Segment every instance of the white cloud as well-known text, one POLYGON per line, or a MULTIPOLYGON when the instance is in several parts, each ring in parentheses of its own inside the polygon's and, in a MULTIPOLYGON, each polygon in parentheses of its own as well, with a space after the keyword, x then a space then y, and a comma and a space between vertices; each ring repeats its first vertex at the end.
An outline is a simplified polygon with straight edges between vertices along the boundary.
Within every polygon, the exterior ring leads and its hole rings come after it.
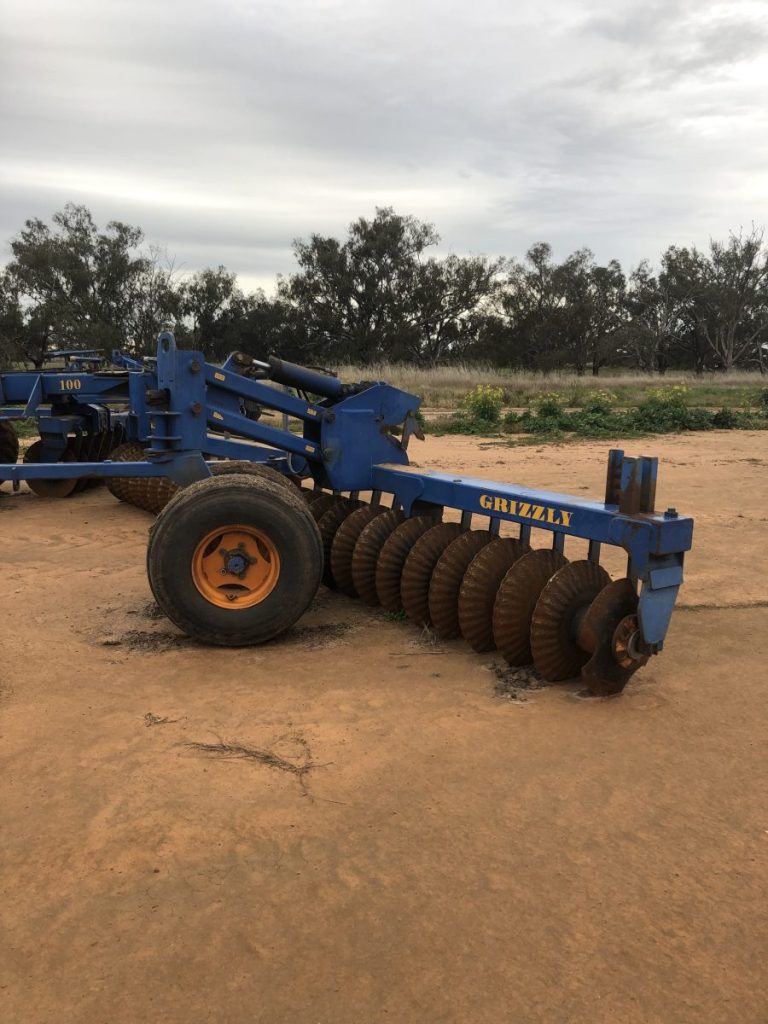
POLYGON ((2 44, 0 150, 0 238, 9 238, 29 215, 48 216, 67 199, 87 203, 101 222, 114 218, 137 223, 189 268, 223 262, 252 282, 271 283, 275 273, 291 271, 290 241, 313 231, 341 233, 348 222, 382 204, 435 221, 447 250, 518 254, 539 237, 551 240, 560 256, 581 245, 590 245, 601 259, 655 257, 669 242, 702 242, 741 224, 765 222, 766 110, 768 12, 764 3, 665 0, 657 3, 477 0, 292 0, 291 4, 202 0, 195 2, 6 0, 2 44))

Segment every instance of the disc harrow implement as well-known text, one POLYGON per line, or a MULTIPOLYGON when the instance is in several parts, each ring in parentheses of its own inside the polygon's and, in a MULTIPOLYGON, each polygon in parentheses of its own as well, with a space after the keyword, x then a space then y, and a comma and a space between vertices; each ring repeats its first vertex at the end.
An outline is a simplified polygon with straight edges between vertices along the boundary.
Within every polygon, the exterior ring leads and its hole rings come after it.
POLYGON ((0 371, 0 480, 25 481, 40 494, 73 493, 85 480, 107 479, 111 493, 159 516, 150 534, 147 565, 150 584, 164 613, 202 642, 229 645, 259 643, 289 628, 310 603, 318 582, 431 630, 444 641, 461 638, 478 654, 495 650, 513 666, 531 664, 549 682, 578 678, 595 695, 615 694, 663 647, 694 529, 690 517, 654 509, 658 460, 609 452, 604 500, 600 501, 410 466, 407 451, 410 438, 419 437, 418 398, 377 380, 345 384, 334 375, 270 357, 265 363, 235 352, 220 366, 207 363, 202 353, 178 349, 170 332, 161 333, 155 360, 122 359, 119 369, 89 372, 82 360, 63 373, 0 371), (12 419, 36 416, 41 435, 19 465, 12 419), (626 574, 613 580, 599 562, 605 546, 625 552, 626 574), (261 417, 263 409, 283 416, 282 428, 261 417), (288 429, 288 416, 302 424, 301 433, 288 429))

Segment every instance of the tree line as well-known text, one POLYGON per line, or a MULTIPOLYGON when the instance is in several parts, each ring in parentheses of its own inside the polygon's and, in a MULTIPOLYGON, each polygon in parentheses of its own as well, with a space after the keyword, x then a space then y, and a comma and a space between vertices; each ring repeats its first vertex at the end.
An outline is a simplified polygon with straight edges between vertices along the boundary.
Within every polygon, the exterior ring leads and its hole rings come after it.
POLYGON ((760 230, 730 234, 726 241, 712 240, 706 250, 671 245, 662 255, 656 269, 646 260, 626 273, 615 259, 601 266, 587 247, 558 262, 547 242, 535 243, 522 259, 432 254, 440 239, 433 225, 383 207, 351 224, 344 240, 316 234, 294 241, 295 273, 278 277, 274 294, 242 291, 235 275, 223 266, 182 274, 159 246, 146 245, 141 229, 116 221, 100 231, 87 207, 69 204, 48 223, 32 218, 10 242, 10 259, 0 274, 0 359, 41 365, 52 348, 123 348, 141 355, 153 353, 158 332, 169 325, 183 344, 203 350, 213 360, 237 349, 262 357, 269 353, 311 364, 370 363, 385 360, 430 366, 462 359, 545 373, 557 368, 598 376, 604 366, 626 366, 663 375, 670 368, 729 371, 736 367, 768 369, 768 255, 760 230))

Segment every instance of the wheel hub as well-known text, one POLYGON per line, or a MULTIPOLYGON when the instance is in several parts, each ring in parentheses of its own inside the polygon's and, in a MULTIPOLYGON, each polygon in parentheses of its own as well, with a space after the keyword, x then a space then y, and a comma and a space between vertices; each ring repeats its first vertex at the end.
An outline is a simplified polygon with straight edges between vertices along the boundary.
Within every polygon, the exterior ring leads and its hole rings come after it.
POLYGON ((243 542, 240 542, 235 549, 229 550, 225 548, 220 548, 219 553, 225 562, 220 572, 223 575, 234 575, 241 579, 245 578, 249 567, 256 563, 257 559, 249 555, 243 542))
POLYGON ((251 526, 234 525, 211 531, 198 543, 193 556, 191 568, 192 579, 199 593, 213 605, 233 610, 249 608, 265 600, 276 586, 280 573, 280 559, 274 542, 263 532, 251 526))

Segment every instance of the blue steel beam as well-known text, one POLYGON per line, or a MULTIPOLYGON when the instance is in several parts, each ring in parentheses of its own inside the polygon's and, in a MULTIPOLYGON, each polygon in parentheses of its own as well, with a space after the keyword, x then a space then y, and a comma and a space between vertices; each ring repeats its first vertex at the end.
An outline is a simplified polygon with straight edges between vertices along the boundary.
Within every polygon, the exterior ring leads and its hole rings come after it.
POLYGON ((401 466, 384 464, 373 467, 371 483, 374 489, 394 493, 408 515, 417 500, 517 523, 524 527, 533 527, 621 547, 629 553, 638 572, 643 572, 651 555, 659 557, 688 551, 692 542, 693 520, 686 516, 650 513, 628 515, 620 513, 617 505, 609 505, 556 492, 541 491, 516 485, 401 466))
POLYGON ((285 413, 308 422, 317 422, 322 418, 323 410, 319 405, 305 401, 285 392, 207 363, 205 369, 205 379, 208 386, 208 401, 213 406, 217 405, 216 391, 220 390, 235 395, 239 398, 256 402, 270 409, 285 413))

